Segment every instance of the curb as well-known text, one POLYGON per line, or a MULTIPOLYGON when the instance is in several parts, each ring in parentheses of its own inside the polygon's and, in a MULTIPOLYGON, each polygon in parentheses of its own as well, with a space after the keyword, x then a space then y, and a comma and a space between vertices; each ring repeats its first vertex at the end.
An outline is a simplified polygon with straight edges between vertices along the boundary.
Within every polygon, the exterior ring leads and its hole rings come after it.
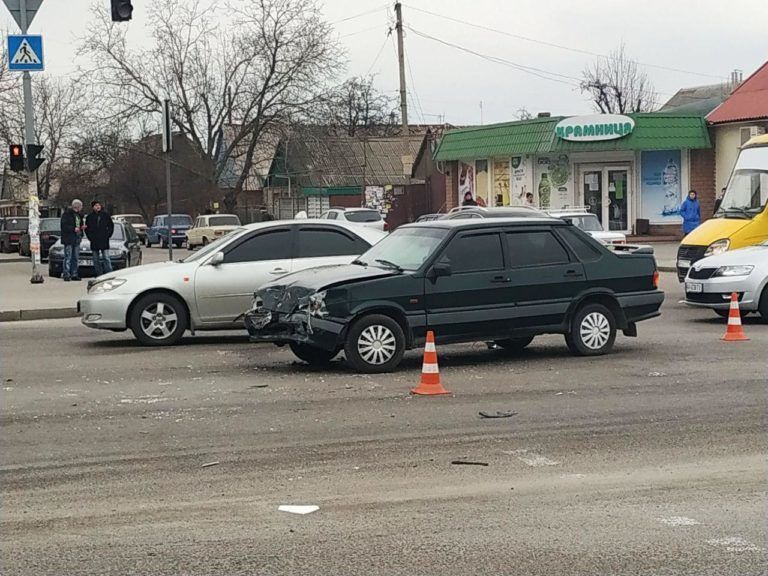
POLYGON ((26 257, 14 257, 10 258, 4 258, 0 259, 0 263, 21 263, 30 262, 30 258, 26 257))
POLYGON ((0 311, 0 322, 6 322, 32 320, 37 320, 58 319, 79 317, 80 315, 76 308, 48 308, 46 309, 29 309, 0 311))
POLYGON ((658 271, 663 272, 669 272, 676 273, 677 271, 676 267, 672 266, 668 266, 661 265, 657 266, 658 271))

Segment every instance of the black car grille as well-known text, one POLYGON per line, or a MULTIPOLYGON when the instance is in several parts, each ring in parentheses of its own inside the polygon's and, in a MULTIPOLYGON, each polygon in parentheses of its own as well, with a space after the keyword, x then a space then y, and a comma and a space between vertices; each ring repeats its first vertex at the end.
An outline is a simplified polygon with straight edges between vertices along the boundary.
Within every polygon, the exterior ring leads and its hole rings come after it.
POLYGON ((717 269, 718 268, 702 268, 699 270, 692 268, 688 274, 688 279, 693 279, 702 280, 711 278, 717 269))
MULTIPOLYGON (((730 299, 731 293, 696 293, 686 292, 686 300, 696 303, 707 304, 727 304, 730 299)), ((743 293, 738 293, 738 297, 739 301, 743 298, 743 293)))
MULTIPOLYGON (((702 258, 703 258, 707 247, 703 246, 689 245, 681 245, 678 250, 677 257, 678 260, 686 260, 690 261, 691 265, 702 258)), ((688 271, 688 268, 682 268, 678 266, 677 271, 678 278, 681 282, 685 277, 688 271)))

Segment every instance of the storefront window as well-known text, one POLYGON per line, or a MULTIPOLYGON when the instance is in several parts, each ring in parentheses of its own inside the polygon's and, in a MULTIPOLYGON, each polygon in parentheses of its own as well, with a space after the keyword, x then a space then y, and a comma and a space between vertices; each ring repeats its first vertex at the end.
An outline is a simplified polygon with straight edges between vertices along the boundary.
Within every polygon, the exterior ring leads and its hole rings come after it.
POLYGON ((487 159, 475 160, 475 191, 477 204, 483 206, 493 205, 489 198, 489 188, 490 182, 489 178, 488 161, 487 159))
POLYGON ((510 160, 505 158, 503 159, 493 159, 493 206, 506 206, 510 205, 510 160))

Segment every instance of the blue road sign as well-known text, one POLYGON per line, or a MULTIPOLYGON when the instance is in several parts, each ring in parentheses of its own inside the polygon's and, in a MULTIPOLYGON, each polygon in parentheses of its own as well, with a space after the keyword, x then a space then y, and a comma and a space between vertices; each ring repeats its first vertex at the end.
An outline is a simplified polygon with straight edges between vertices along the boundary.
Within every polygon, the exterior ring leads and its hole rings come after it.
POLYGON ((8 35, 8 47, 9 69, 17 71, 40 71, 44 70, 42 35, 8 35))

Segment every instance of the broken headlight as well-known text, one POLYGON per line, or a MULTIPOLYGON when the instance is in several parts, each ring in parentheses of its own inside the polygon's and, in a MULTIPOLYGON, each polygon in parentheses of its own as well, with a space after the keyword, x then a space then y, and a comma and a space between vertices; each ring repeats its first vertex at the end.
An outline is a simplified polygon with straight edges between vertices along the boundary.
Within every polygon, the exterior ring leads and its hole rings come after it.
POLYGON ((310 295, 308 301, 308 310, 310 315, 319 318, 325 318, 329 316, 325 303, 325 299, 327 292, 323 291, 310 295))

